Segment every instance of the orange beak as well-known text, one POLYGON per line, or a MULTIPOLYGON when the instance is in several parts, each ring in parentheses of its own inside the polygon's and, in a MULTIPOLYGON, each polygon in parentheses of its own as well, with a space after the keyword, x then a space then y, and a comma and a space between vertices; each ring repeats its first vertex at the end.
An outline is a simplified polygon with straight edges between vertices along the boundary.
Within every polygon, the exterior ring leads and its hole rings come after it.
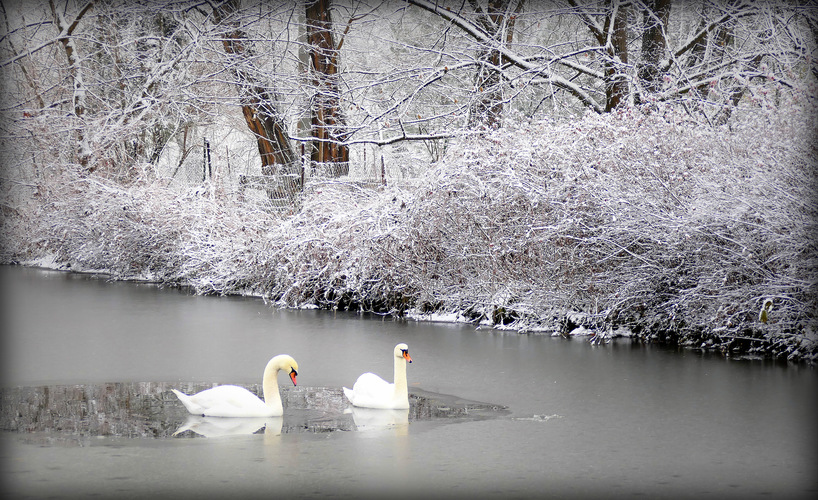
POLYGON ((409 351, 404 350, 403 353, 403 357, 410 363, 412 363, 412 360, 408 352, 409 351))
POLYGON ((294 370, 290 372, 289 375, 292 381, 294 386, 296 386, 297 385, 296 380, 297 372, 294 370))

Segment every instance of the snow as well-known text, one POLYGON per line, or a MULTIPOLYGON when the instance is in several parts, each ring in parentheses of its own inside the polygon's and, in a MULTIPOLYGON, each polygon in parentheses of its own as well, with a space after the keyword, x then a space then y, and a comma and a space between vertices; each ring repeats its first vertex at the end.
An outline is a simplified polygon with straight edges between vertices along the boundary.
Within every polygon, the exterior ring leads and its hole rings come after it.
POLYGON ((257 295, 278 306, 336 308, 394 314, 420 321, 468 322, 478 326, 532 333, 577 336, 596 342, 617 337, 660 338, 671 333, 688 345, 718 348, 751 334, 780 349, 780 355, 809 358, 816 352, 815 302, 816 256, 807 236, 815 231, 816 209, 813 204, 815 163, 809 135, 796 126, 797 113, 774 120, 719 130, 687 125, 685 116, 667 112, 590 115, 571 121, 524 122, 488 134, 453 140, 445 157, 412 184, 365 187, 343 179, 307 185, 297 210, 282 213, 237 200, 230 176, 218 176, 196 188, 181 190, 149 170, 130 184, 66 169, 40 181, 40 194, 3 216, 2 261, 107 273, 118 279, 139 279, 192 287, 197 293, 257 295), (775 301, 767 324, 757 322, 759 308, 768 297, 775 301))
POLYGON ((37 267, 47 269, 61 270, 66 268, 61 264, 57 255, 53 253, 47 253, 31 260, 25 260, 20 264, 30 267, 37 267))

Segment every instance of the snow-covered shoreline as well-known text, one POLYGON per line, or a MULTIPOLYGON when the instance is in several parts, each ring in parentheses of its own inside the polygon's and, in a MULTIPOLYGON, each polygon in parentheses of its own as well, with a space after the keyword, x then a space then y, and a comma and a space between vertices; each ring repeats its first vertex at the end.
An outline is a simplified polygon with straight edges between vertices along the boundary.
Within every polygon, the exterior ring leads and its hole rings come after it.
POLYGON ((299 210, 291 214, 271 213, 223 194, 217 180, 181 193, 150 174, 125 186, 96 175, 81 176, 70 168, 56 167, 36 187, 36 195, 4 202, 0 262, 106 273, 114 279, 146 280, 174 286, 188 286, 197 293, 258 295, 279 306, 361 310, 425 320, 464 321, 495 328, 560 335, 585 335, 597 342, 618 335, 734 354, 747 353, 799 361, 818 360, 816 258, 815 150, 804 124, 790 117, 728 129, 710 130, 670 117, 631 112, 590 116, 567 123, 543 122, 504 128, 484 136, 462 139, 414 185, 363 189, 341 181, 305 191, 299 210), (766 301, 773 301, 766 323, 759 318, 766 301))

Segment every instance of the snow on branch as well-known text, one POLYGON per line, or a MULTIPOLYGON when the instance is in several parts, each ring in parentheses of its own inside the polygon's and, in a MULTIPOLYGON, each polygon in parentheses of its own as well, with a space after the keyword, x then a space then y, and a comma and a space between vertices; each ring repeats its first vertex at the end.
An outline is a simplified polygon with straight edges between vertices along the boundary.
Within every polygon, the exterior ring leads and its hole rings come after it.
POLYGON ((509 63, 527 72, 538 75, 541 80, 560 89, 568 91, 584 104, 599 113, 605 111, 597 102, 578 85, 567 79, 551 72, 545 67, 535 65, 507 48, 504 44, 496 40, 483 30, 467 19, 438 4, 425 0, 406 0, 411 4, 435 14, 459 27, 482 44, 498 52, 509 63))

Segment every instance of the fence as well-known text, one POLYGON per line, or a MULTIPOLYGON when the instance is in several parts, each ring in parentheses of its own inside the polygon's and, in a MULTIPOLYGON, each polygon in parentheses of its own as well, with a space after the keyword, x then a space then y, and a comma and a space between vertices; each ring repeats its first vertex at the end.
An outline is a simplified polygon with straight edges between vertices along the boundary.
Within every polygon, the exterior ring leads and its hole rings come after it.
POLYGON ((378 148, 370 146, 353 147, 350 153, 351 161, 345 164, 312 162, 305 154, 300 157, 300 163, 292 168, 283 167, 272 175, 262 174, 257 151, 245 148, 214 147, 207 139, 203 139, 198 154, 193 153, 185 156, 172 168, 166 165, 159 172, 170 178, 173 185, 182 188, 194 187, 208 183, 217 186, 222 194, 235 197, 237 202, 259 204, 268 209, 277 210, 289 209, 297 205, 303 193, 318 189, 322 184, 343 182, 366 188, 376 188, 397 183, 406 183, 418 178, 428 166, 428 160, 420 159, 423 151, 414 151, 405 146, 398 148, 378 148))

